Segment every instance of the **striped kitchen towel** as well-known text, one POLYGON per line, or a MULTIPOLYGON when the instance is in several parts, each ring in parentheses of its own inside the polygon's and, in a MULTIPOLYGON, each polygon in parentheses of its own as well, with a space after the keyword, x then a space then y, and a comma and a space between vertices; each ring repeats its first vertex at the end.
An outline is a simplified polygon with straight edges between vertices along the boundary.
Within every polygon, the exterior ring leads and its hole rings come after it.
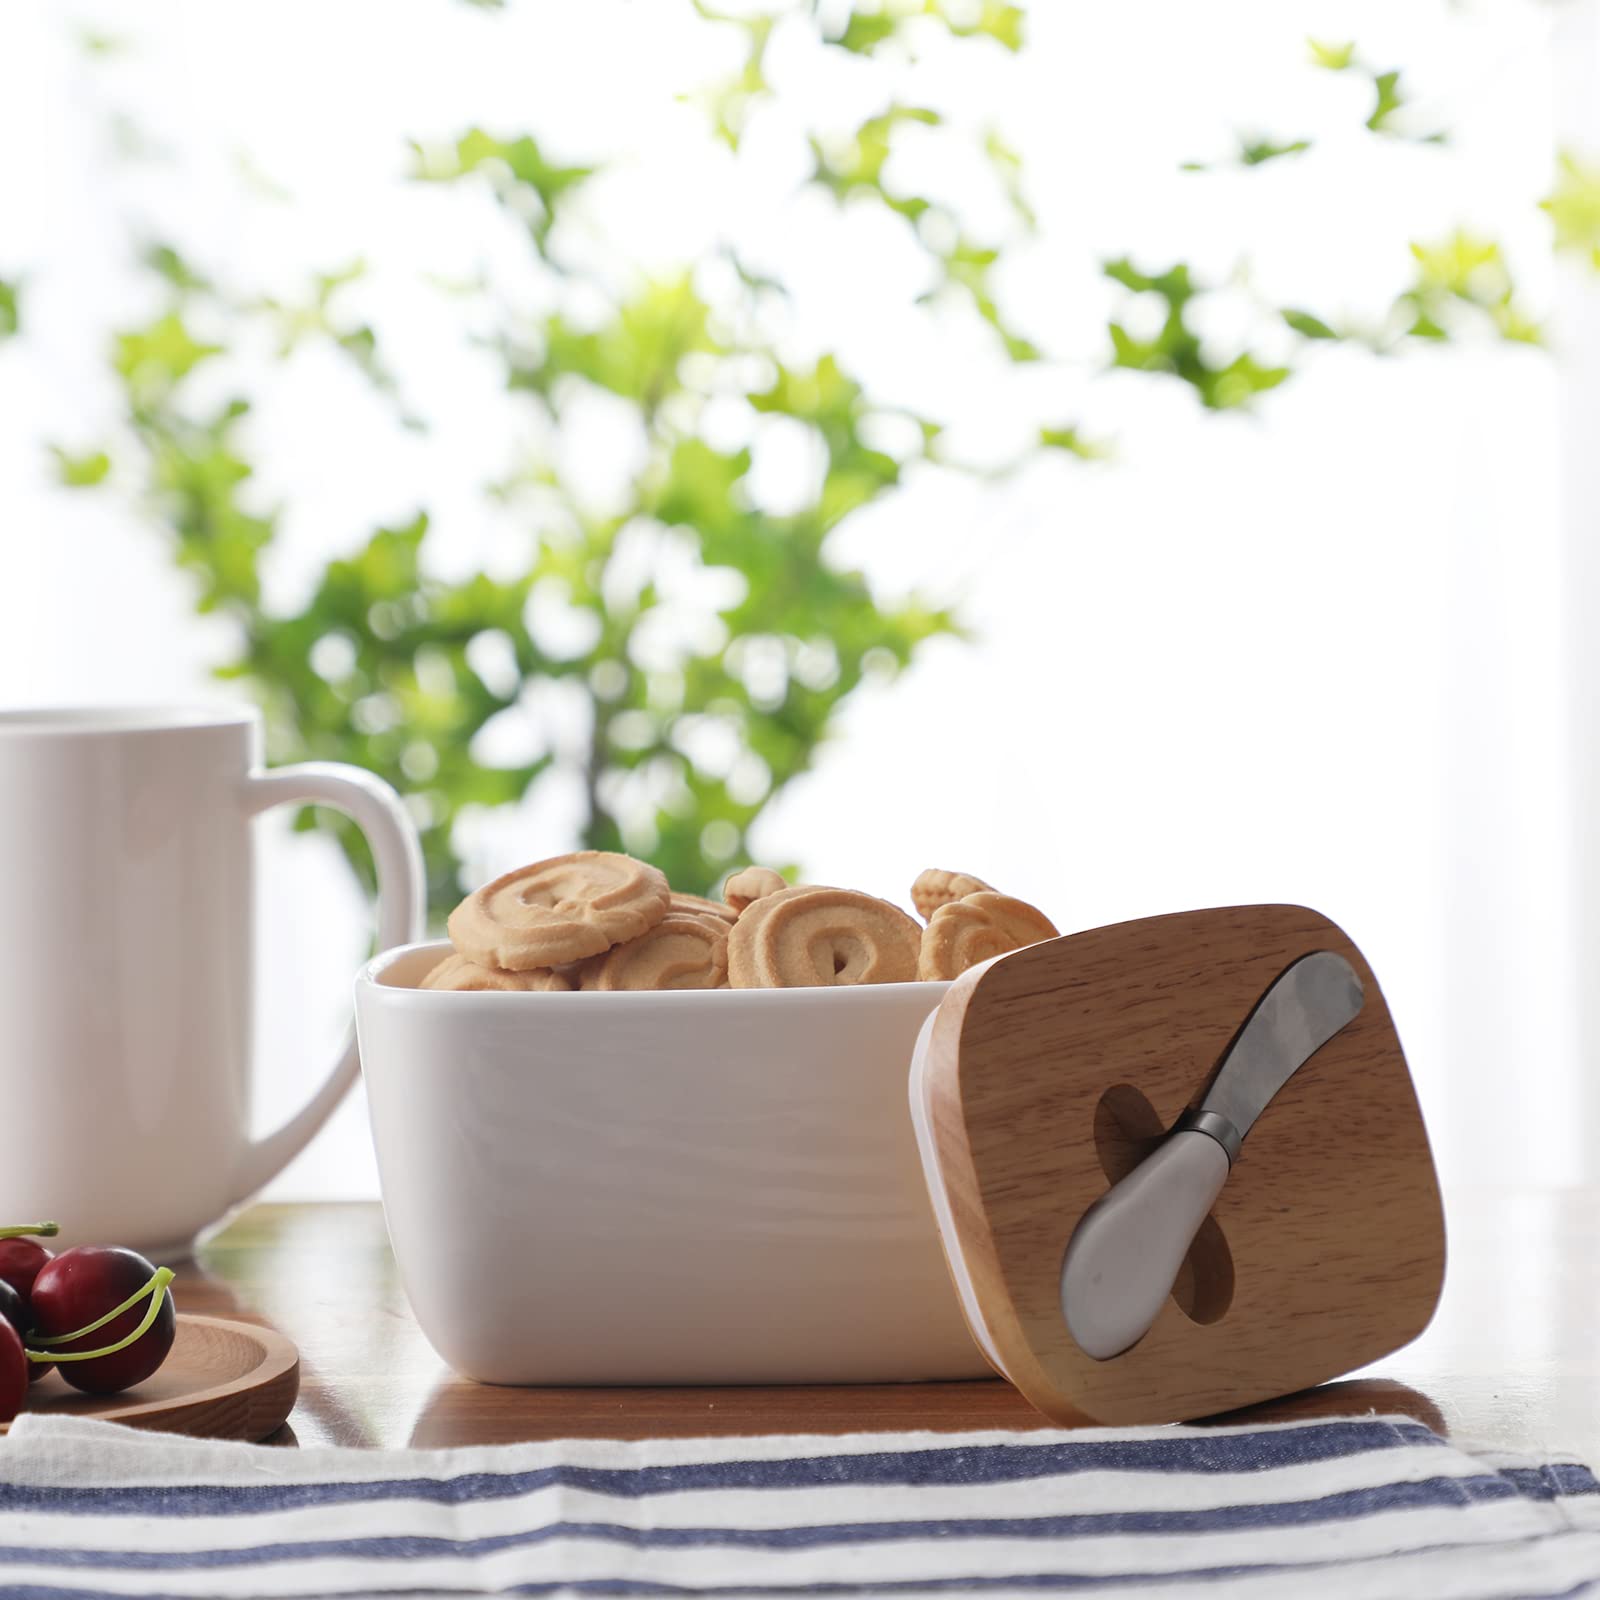
POLYGON ((1581 1463, 1467 1452, 1405 1417, 1363 1417, 1264 1427, 560 1442, 441 1451, 301 1450, 189 1441, 86 1421, 25 1415, 0 1446, 0 1594, 42 1600, 107 1595, 259 1597, 594 1593, 603 1595, 1018 1594, 1103 1590, 1120 1596, 1477 1597, 1600 1595, 1600 1484, 1581 1463))

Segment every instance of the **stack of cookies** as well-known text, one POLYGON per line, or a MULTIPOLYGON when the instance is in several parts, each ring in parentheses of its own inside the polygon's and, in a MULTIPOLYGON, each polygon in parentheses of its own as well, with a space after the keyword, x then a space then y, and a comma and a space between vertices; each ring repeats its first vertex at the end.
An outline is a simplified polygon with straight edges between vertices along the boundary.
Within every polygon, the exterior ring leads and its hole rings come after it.
POLYGON ((981 960, 1058 935, 1044 914, 968 875, 931 868, 918 876, 911 895, 925 926, 888 902, 855 890, 790 884, 770 869, 752 866, 729 876, 721 902, 673 890, 660 870, 625 855, 585 850, 513 870, 464 899, 447 923, 455 951, 426 976, 422 988, 460 991, 734 989, 872 984, 952 978, 981 960))

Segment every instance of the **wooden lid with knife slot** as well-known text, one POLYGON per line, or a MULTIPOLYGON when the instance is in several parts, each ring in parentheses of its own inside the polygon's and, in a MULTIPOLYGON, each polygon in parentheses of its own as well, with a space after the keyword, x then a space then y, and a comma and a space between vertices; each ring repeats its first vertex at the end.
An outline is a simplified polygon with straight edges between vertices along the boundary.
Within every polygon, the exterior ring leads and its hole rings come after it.
POLYGON ((1179 913, 1072 934, 998 958, 958 978, 922 1033, 912 1075, 913 1114, 945 1250, 975 1336, 993 1363, 1039 1410, 1065 1423, 1146 1424, 1204 1416, 1311 1387, 1375 1360, 1417 1337, 1430 1319, 1443 1281, 1445 1228, 1433 1160, 1403 1052, 1379 985, 1359 950, 1332 921, 1305 907, 1264 905, 1179 913), (1246 1020, 1289 967, 1318 950, 1343 956, 1363 985, 1358 1012, 1283 1082, 1253 1125, 1154 1322, 1132 1346, 1105 1360, 1088 1355, 1069 1331, 1062 1307, 1062 1257, 1085 1212, 1156 1149, 1196 1105, 1246 1020))

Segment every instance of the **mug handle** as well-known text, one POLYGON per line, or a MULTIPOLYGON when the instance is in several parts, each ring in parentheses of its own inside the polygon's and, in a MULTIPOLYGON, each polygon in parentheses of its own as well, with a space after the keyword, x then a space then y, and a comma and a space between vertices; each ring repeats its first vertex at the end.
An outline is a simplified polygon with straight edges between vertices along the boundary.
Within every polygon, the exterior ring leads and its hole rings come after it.
MULTIPOLYGON (((248 817, 286 803, 314 803, 338 810, 356 823, 372 848, 377 876, 377 947, 379 952, 420 938, 425 907, 425 880, 422 853, 414 826, 393 787, 364 769, 339 763, 311 762, 247 775, 241 798, 248 817)), ((303 1109, 275 1132, 246 1148, 230 1205, 241 1203, 269 1182, 304 1148, 355 1082, 360 1066, 353 1024, 346 1033, 332 1071, 303 1109)))

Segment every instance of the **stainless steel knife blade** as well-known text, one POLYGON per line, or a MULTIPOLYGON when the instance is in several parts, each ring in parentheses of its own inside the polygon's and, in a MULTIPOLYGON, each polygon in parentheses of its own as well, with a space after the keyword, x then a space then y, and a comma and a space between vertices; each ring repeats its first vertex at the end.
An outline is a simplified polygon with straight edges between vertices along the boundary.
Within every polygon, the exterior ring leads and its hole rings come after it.
POLYGON ((1263 996, 1241 1030, 1190 1121, 1223 1142, 1231 1159, 1262 1111, 1294 1073, 1358 1014, 1363 1003, 1363 985, 1350 963, 1333 951, 1320 951, 1305 956, 1286 969, 1263 996), (1221 1117, 1233 1131, 1231 1142, 1224 1131, 1207 1125, 1207 1117, 1221 1117))
POLYGON ((1335 952, 1321 951, 1296 960, 1266 991, 1234 1040, 1198 1107, 1183 1117, 1166 1140, 1086 1211, 1068 1242, 1061 1267, 1060 1293, 1063 1316, 1077 1344, 1094 1359, 1106 1360, 1133 1346, 1148 1330, 1166 1301, 1191 1242, 1223 1187, 1244 1136, 1290 1077, 1360 1013, 1364 989, 1353 967, 1335 952))

